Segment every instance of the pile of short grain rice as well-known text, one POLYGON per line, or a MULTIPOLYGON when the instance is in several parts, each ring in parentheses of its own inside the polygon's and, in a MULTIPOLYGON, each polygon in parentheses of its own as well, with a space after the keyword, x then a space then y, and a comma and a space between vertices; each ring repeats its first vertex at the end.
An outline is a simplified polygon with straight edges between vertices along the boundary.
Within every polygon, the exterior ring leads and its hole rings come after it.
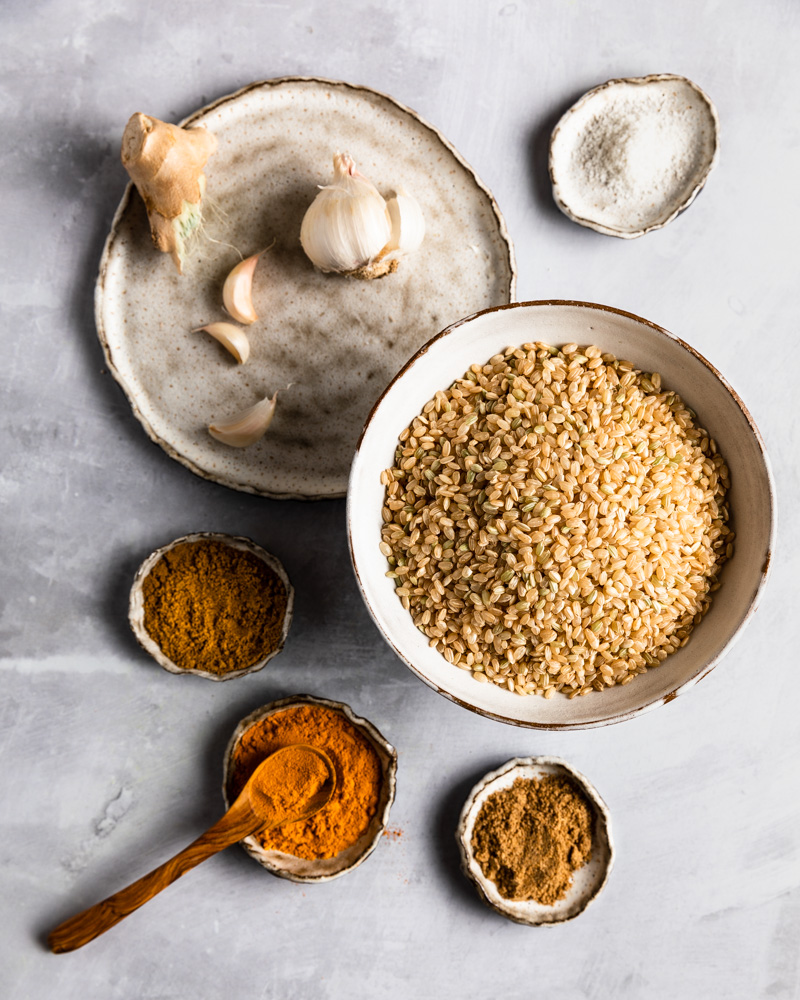
POLYGON ((397 594, 416 625, 444 657, 482 682, 490 681, 518 694, 577 695, 628 682, 687 642, 692 628, 708 609, 721 565, 732 553, 733 533, 727 528, 729 472, 715 445, 677 394, 662 389, 659 374, 644 374, 595 346, 579 349, 577 343, 558 348, 535 342, 497 354, 436 395, 400 436, 394 466, 381 474, 386 491, 381 544, 397 594))

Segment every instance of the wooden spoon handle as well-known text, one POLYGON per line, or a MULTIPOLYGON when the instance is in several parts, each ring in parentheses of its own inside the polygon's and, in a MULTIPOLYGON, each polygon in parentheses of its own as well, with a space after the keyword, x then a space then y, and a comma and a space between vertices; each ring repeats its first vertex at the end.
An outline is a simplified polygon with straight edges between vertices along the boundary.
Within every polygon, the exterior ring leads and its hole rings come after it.
POLYGON ((243 795, 220 820, 178 854, 128 886, 60 924, 48 937, 48 945, 54 953, 68 952, 79 948, 111 928, 185 873, 209 857, 261 828, 265 824, 252 812, 243 795))

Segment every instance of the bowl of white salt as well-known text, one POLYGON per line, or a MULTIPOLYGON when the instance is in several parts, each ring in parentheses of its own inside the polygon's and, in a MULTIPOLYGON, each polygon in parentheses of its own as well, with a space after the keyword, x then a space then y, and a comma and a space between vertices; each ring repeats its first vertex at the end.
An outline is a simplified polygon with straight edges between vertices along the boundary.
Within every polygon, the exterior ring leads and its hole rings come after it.
POLYGON ((719 155, 719 128, 717 112, 709 97, 694 82, 671 73, 611 80, 588 92, 562 116, 551 135, 549 169, 555 203, 571 220, 604 234, 633 239, 666 225, 690 205, 704 185, 719 155))

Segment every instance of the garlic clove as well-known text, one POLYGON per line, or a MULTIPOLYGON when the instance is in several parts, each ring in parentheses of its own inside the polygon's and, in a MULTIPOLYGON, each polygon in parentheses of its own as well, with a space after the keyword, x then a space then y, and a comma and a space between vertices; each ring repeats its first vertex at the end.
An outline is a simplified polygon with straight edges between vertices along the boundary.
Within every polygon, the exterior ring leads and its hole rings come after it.
MULTIPOLYGON (((372 183, 357 170, 354 161, 346 154, 337 153, 334 157, 334 175, 332 183, 321 188, 303 218, 300 235, 301 245, 312 263, 322 271, 349 274, 367 270, 381 255, 391 235, 391 221, 383 198, 372 183)), ((369 277, 373 275, 365 273, 358 276, 369 277)))
POLYGON ((226 310, 238 322, 248 325, 256 321, 258 317, 254 309, 252 301, 252 287, 254 271, 260 257, 266 251, 262 251, 242 261, 233 268, 226 279, 223 288, 223 302, 226 310))
POLYGON ((270 398, 268 397, 225 421, 209 425, 208 430, 210 435, 216 440, 233 447, 246 447, 258 441, 264 434, 271 424, 275 410, 278 391, 270 398))
POLYGON ((248 360, 250 353, 250 345, 245 331, 231 323, 225 322, 215 322, 194 329, 190 332, 206 332, 218 341, 235 358, 238 363, 243 364, 248 360))
POLYGON ((392 232, 387 248, 387 252, 412 253, 419 249, 423 241, 425 233, 425 220, 421 209, 417 200, 402 188, 398 186, 395 196, 387 201, 387 210, 391 220, 392 232))

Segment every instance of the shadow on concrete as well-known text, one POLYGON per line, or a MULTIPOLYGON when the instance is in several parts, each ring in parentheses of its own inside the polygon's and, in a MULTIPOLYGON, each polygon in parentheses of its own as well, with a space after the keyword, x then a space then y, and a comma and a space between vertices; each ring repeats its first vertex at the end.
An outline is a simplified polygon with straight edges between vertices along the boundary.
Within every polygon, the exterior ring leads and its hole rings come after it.
POLYGON ((530 188, 537 203, 551 219, 558 219, 566 225, 575 225, 560 210, 553 199, 552 188, 549 172, 549 149, 552 132, 558 122, 567 110, 585 93, 584 89, 573 93, 530 130, 527 145, 527 157, 530 188))
POLYGON ((457 899, 458 904, 466 906, 485 916, 488 911, 480 899, 473 885, 461 869, 461 858, 456 839, 456 832, 462 808, 471 790, 487 772, 498 766, 496 762, 491 761, 473 770, 452 786, 435 807, 433 811, 432 834, 440 873, 447 881, 457 899))

